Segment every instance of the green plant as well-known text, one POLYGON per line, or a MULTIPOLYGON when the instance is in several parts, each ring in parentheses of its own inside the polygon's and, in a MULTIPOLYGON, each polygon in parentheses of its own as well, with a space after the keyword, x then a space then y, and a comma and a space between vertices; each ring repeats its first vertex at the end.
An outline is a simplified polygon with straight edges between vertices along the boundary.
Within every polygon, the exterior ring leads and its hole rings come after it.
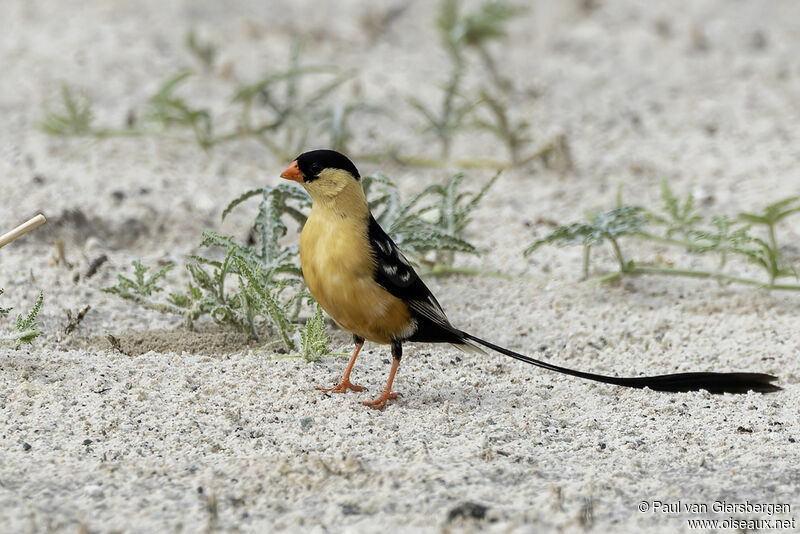
POLYGON ((476 50, 497 87, 508 91, 510 84, 500 74, 495 61, 488 48, 490 42, 506 36, 506 24, 522 12, 523 8, 494 0, 485 2, 478 10, 471 14, 459 19, 457 0, 445 0, 445 4, 454 4, 454 7, 447 6, 446 11, 450 13, 446 18, 449 35, 450 46, 457 49, 464 45, 476 50))
MULTIPOLYGON (((330 121, 329 130, 334 140, 343 145, 352 136, 345 116, 357 111, 370 111, 375 108, 363 103, 349 105, 339 114, 326 102, 336 89, 351 78, 351 73, 340 73, 336 67, 327 65, 309 66, 301 62, 302 41, 298 40, 291 47, 287 70, 268 72, 256 82, 235 86, 232 104, 238 106, 238 124, 230 130, 218 133, 214 117, 208 109, 197 107, 177 93, 180 88, 191 80, 192 71, 184 70, 166 80, 149 100, 142 125, 120 129, 93 128, 91 106, 88 99, 76 99, 67 85, 62 87, 63 113, 49 111, 39 125, 43 131, 55 135, 104 138, 114 136, 161 135, 172 129, 188 129, 193 133, 192 138, 202 149, 209 149, 218 144, 252 137, 281 159, 288 159, 297 155, 318 132, 317 122, 330 121), (314 90, 304 91, 301 82, 308 76, 328 76, 320 81, 315 79, 314 90)), ((205 64, 212 61, 217 50, 212 45, 200 43, 191 30, 186 39, 189 50, 205 64)))
POLYGON ((769 247, 777 252, 778 248, 775 230, 776 224, 792 214, 800 212, 800 197, 794 196, 768 205, 759 213, 739 213, 739 219, 748 223, 758 225, 762 225, 767 227, 769 239, 769 247))
POLYGON ((209 41, 203 41, 198 36, 195 28, 191 28, 186 34, 184 41, 187 48, 198 60, 207 71, 211 69, 218 54, 218 46, 209 41))
POLYGON ((547 236, 536 241, 524 250, 524 255, 528 256, 543 245, 555 243, 559 246, 566 246, 580 244, 584 247, 583 273, 584 279, 588 277, 592 247, 600 246, 605 240, 610 243, 621 272, 627 272, 633 265, 627 262, 623 256, 619 242, 620 237, 641 235, 646 219, 643 215, 643 209, 635 206, 621 206, 612 210, 588 217, 588 222, 575 223, 557 228, 547 236))
POLYGON ((136 281, 120 275, 118 284, 105 290, 159 312, 182 315, 189 326, 202 315, 209 315, 215 322, 231 324, 258 340, 262 330, 279 335, 287 349, 294 349, 292 320, 297 316, 302 300, 310 298, 303 289, 300 269, 296 264, 297 246, 282 246, 279 240, 288 230, 283 218, 286 214, 301 223, 306 219, 301 209, 311 204, 308 197, 296 188, 283 185, 275 187, 265 187, 250 191, 233 200, 223 212, 223 218, 247 199, 261 195, 255 226, 257 247, 241 245, 232 238, 212 231, 205 231, 200 246, 221 250, 224 255, 221 260, 199 255, 191 255, 185 267, 192 278, 186 293, 171 293, 165 301, 152 298, 153 294, 162 290, 155 284, 173 265, 167 265, 150 278, 145 277, 148 269, 135 260, 134 265, 136 281))
MULTIPOLYGON (((14 308, 4 308, 0 307, 0 317, 4 317, 8 315, 8 313, 14 308)), ((4 289, 0 287, 0 295, 4 294, 4 289)))
POLYGON ((692 193, 688 193, 686 197, 682 203, 673 193, 667 180, 662 180, 662 188, 663 214, 650 214, 653 221, 665 226, 665 238, 671 238, 677 234, 684 238, 691 238, 696 232, 695 226, 702 220, 702 216, 698 213, 692 193))
POLYGON ((484 88, 481 93, 481 101, 490 112, 491 121, 479 118, 475 120, 475 126, 492 133, 506 144, 512 166, 517 166, 525 163, 533 158, 522 159, 521 150, 530 140, 528 136, 529 123, 523 119, 514 121, 509 115, 507 105, 494 96, 484 88))
POLYGON ((461 228, 456 233, 446 226, 447 220, 440 216, 437 221, 425 216, 442 207, 440 203, 426 201, 442 193, 442 186, 432 185, 413 195, 407 200, 402 199, 398 188, 388 177, 381 173, 376 173, 362 178, 363 187, 369 201, 370 209, 378 222, 396 242, 402 250, 413 257, 420 259, 429 251, 450 251, 477 254, 477 248, 459 236, 461 228))
MULTIPOLYGON (((0 337, 0 342, 11 343, 16 345, 25 344, 31 344, 35 339, 43 334, 36 319, 43 303, 43 293, 40 293, 30 312, 26 315, 19 315, 16 322, 14 332, 8 336, 0 337)), ((6 317, 13 308, 0 308, 0 317, 6 317)), ((5 291, 0 288, 0 296, 5 291)))
MULTIPOLYGON (((279 336, 286 350, 296 350, 297 328, 295 323, 303 304, 312 300, 304 287, 298 261, 298 246, 283 243, 290 220, 299 226, 304 225, 311 202, 305 192, 295 186, 283 184, 250 190, 231 201, 222 213, 222 220, 250 199, 260 200, 253 225, 253 245, 240 244, 234 238, 209 231, 203 232, 201 246, 215 252, 209 255, 190 255, 186 264, 190 279, 187 291, 169 293, 166 298, 156 298, 164 289, 157 284, 175 265, 169 264, 148 276, 149 269, 136 259, 133 263, 134 277, 119 275, 117 284, 104 290, 155 311, 182 316, 189 327, 201 316, 209 315, 216 323, 230 324, 258 340, 264 332, 279 336)), ((390 232, 405 251, 420 259, 428 252, 456 251, 477 253, 477 249, 460 236, 469 221, 469 216, 498 177, 499 173, 477 192, 460 191, 464 176, 458 173, 445 184, 431 186, 407 200, 403 200, 396 185, 385 176, 380 174, 363 178, 363 185, 378 220, 390 232)), ((437 275, 449 272, 469 272, 455 269, 449 270, 434 262, 428 262, 438 268, 437 275)), ((318 340, 320 335, 309 333, 307 340, 318 340)))
POLYGON ((317 121, 322 119, 327 110, 323 103, 340 86, 351 78, 351 73, 339 73, 337 68, 325 65, 315 66, 303 65, 301 59, 303 44, 301 40, 296 40, 291 48, 288 68, 284 71, 270 73, 253 83, 240 86, 232 102, 239 103, 242 107, 239 126, 237 131, 219 138, 218 142, 244 136, 254 137, 274 154, 282 159, 290 159, 302 151, 316 126, 317 121), (327 75, 333 77, 314 84, 315 90, 307 94, 301 88, 302 79, 310 75, 327 75), (268 116, 267 120, 255 122, 255 111, 259 107, 260 114, 268 116))
MULTIPOLYGON (((142 120, 136 121, 137 113, 133 109, 121 128, 94 125, 89 98, 76 98, 68 85, 62 88, 62 111, 48 111, 38 126, 52 135, 93 137, 99 139, 117 136, 157 136, 179 141, 191 141, 208 151, 219 144, 254 139, 279 159, 288 161, 309 146, 324 143, 336 150, 346 152, 355 133, 352 117, 358 114, 391 114, 385 107, 368 103, 356 97, 345 102, 332 102, 336 91, 353 78, 353 72, 343 72, 333 65, 309 65, 302 61, 303 42, 298 38, 290 47, 286 69, 272 68, 255 81, 232 85, 231 111, 219 116, 180 94, 182 89, 198 82, 186 68, 167 78, 149 99, 142 120), (227 121, 228 116, 235 117, 235 124, 227 121)), ((502 2, 489 1, 470 13, 461 13, 460 0, 443 0, 436 25, 451 65, 439 104, 432 106, 415 97, 408 99, 409 105, 422 116, 426 131, 433 131, 441 147, 441 159, 401 155, 402 149, 392 146, 358 158, 384 161, 388 157, 401 164, 434 167, 505 167, 525 164, 540 157, 546 163, 550 155, 564 155, 563 144, 549 142, 530 155, 523 154, 528 139, 529 125, 509 110, 511 85, 500 74, 489 48, 490 44, 504 36, 507 23, 523 9, 502 2), (458 131, 475 126, 490 132, 508 147, 511 162, 479 158, 450 161, 451 148, 458 131), (470 64, 469 51, 477 53, 490 75, 493 84, 480 84, 480 94, 466 93, 462 88, 470 64)), ((193 28, 186 32, 185 46, 209 73, 219 52, 216 45, 202 40, 193 28)))
POLYGON ((146 297, 150 296, 154 293, 164 290, 155 283, 164 276, 174 267, 174 264, 168 264, 162 267, 151 276, 147 277, 147 273, 151 268, 143 266, 140 260, 134 260, 132 264, 134 268, 134 280, 123 275, 118 275, 118 285, 113 289, 106 290, 107 292, 117 294, 129 294, 146 297))
MULTIPOLYGON (((186 312, 170 302, 161 302, 153 299, 154 293, 163 292, 163 288, 157 285, 158 280, 164 277, 176 265, 167 264, 148 277, 147 272, 151 269, 142 264, 140 260, 134 260, 132 264, 134 271, 134 280, 121 274, 117 274, 117 285, 102 289, 106 293, 115 294, 124 299, 133 301, 146 308, 165 313, 174 313, 186 316, 186 312)), ((191 322, 191 318, 187 317, 187 322, 191 322)))
POLYGON ((251 256, 251 250, 238 244, 231 238, 209 231, 205 231, 200 245, 204 247, 218 247, 225 251, 224 260, 215 260, 192 254, 185 266, 191 277, 188 290, 185 294, 170 294, 170 302, 184 309, 189 322, 207 313, 218 324, 232 324, 254 339, 258 339, 260 325, 257 314, 258 309, 252 296, 240 289, 247 284, 241 280, 242 271, 238 263, 243 260, 242 256, 251 256), (229 277, 234 277, 234 282, 229 281, 229 277), (229 287, 235 283, 235 288, 229 287))
MULTIPOLYGON (((426 125, 424 131, 433 131, 439 142, 442 159, 449 159, 455 135, 465 127, 474 127, 491 133, 507 146, 510 163, 475 159, 457 162, 460 167, 473 166, 503 168, 511 166, 521 166, 540 158, 547 166, 553 158, 562 172, 571 166, 566 139, 562 134, 529 154, 523 154, 524 147, 530 143, 530 123, 525 119, 519 119, 509 109, 513 88, 511 82, 502 75, 489 48, 491 43, 505 37, 508 22, 524 11, 523 7, 497 1, 487 1, 471 13, 461 14, 461 0, 443 0, 440 5, 437 26, 442 44, 450 61, 450 76, 444 85, 439 109, 427 105, 413 96, 407 101, 422 117, 426 125), (491 83, 480 83, 479 95, 474 97, 462 90, 470 65, 468 50, 476 52, 489 75, 491 83)), ((439 162, 421 157, 403 157, 393 154, 395 160, 401 163, 437 167, 439 162)))
POLYGON ((299 348, 300 352, 300 356, 309 361, 320 361, 322 356, 331 353, 330 344, 330 338, 327 333, 323 313, 321 307, 317 304, 314 315, 306 322, 305 328, 296 332, 295 337, 295 343, 299 348))
POLYGON ((174 94, 175 90, 193 74, 191 71, 184 71, 167 80, 149 100, 149 109, 146 114, 146 118, 158 124, 164 129, 177 125, 188 127, 194 132, 195 139, 202 148, 207 149, 215 143, 213 132, 213 121, 209 111, 205 109, 194 108, 182 98, 174 94))
POLYGON ((734 227, 729 216, 724 215, 714 215, 711 222, 715 230, 707 231, 692 231, 689 236, 695 239, 688 250, 700 253, 716 251, 720 254, 720 258, 717 269, 721 271, 725 267, 729 254, 736 254, 749 255, 751 250, 746 246, 753 242, 753 238, 747 234, 749 226, 734 227))
POLYGON ((372 213, 381 226, 391 235, 401 249, 415 261, 428 267, 421 274, 425 276, 455 274, 484 274, 506 278, 505 274, 460 268, 452 266, 455 252, 478 254, 478 249, 463 237, 464 230, 470 221, 470 215, 500 175, 500 170, 479 190, 474 192, 460 190, 465 177, 463 173, 457 173, 451 176, 445 184, 432 184, 404 201, 397 187, 389 178, 379 172, 362 179, 372 213), (432 251, 435 259, 427 258, 432 251))
POLYGON ((93 114, 91 110, 91 104, 88 98, 79 98, 73 95, 72 90, 65 84, 61 85, 62 111, 47 111, 43 120, 38 123, 39 128, 50 135, 69 136, 91 135, 92 131, 93 114))
POLYGON ((430 191, 440 196, 437 225, 456 235, 461 235, 463 231, 470 221, 471 214, 500 176, 503 171, 498 171, 478 192, 463 191, 459 190, 465 178, 464 174, 460 172, 455 174, 443 185, 435 187, 430 191))
POLYGON ((311 201, 307 194, 299 188, 290 185, 282 184, 277 186, 266 186, 248 191, 244 193, 229 203, 222 213, 223 220, 237 207, 247 200, 256 197, 261 197, 254 223, 254 227, 258 235, 258 249, 257 256, 263 264, 269 266, 273 269, 281 269, 294 274, 300 274, 299 269, 292 270, 289 266, 281 264, 286 258, 295 256, 298 248, 294 246, 282 246, 279 241, 287 233, 288 229, 283 216, 288 216, 301 226, 305 223, 307 216, 306 211, 311 207, 311 201))
POLYGON ((442 158, 448 158, 451 152, 452 140, 457 131, 463 127, 468 116, 477 106, 479 99, 469 99, 462 94, 461 87, 468 63, 465 54, 465 47, 473 47, 479 51, 491 74, 496 80, 500 80, 495 64, 488 52, 487 43, 505 35, 505 23, 516 14, 516 10, 501 2, 486 2, 473 14, 460 15, 460 0, 443 0, 440 7, 437 23, 441 41, 451 62, 450 75, 443 88, 442 98, 438 111, 428 107, 420 100, 414 97, 409 98, 408 102, 427 122, 426 131, 433 131, 440 142, 442 158))
POLYGON ((524 251, 527 256, 543 245, 552 243, 562 246, 580 244, 584 246, 583 275, 588 278, 590 263, 590 249, 606 241, 610 243, 619 268, 617 272, 600 279, 605 280, 625 275, 655 274, 715 279, 757 286, 769 289, 800 290, 800 285, 776 282, 781 278, 798 276, 793 266, 782 264, 774 229, 777 222, 800 210, 795 204, 796 198, 787 199, 768 205, 761 214, 744 214, 738 220, 767 226, 770 237, 768 241, 749 235, 750 226, 746 224, 737 225, 726 215, 716 215, 711 218, 711 228, 702 228, 703 217, 697 212, 691 194, 682 203, 672 192, 666 181, 662 186, 663 213, 657 214, 636 206, 624 205, 605 213, 589 218, 589 222, 560 226, 543 238, 536 241, 524 251), (622 236, 683 247, 693 254, 715 254, 719 256, 716 270, 678 268, 664 264, 644 264, 624 257, 620 243, 622 236), (734 275, 724 270, 731 255, 738 255, 762 268, 767 276, 766 281, 734 275), (664 236, 652 231, 650 226, 667 227, 664 236))

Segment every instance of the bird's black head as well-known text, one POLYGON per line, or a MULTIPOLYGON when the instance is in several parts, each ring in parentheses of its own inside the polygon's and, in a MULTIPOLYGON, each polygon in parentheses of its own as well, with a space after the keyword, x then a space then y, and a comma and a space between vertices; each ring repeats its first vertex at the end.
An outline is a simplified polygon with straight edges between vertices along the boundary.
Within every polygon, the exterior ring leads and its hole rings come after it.
POLYGON ((354 177, 354 179, 359 180, 360 176, 357 169, 350 159, 338 152, 331 150, 314 150, 302 154, 296 158, 297 167, 303 176, 303 180, 306 184, 318 178, 320 173, 327 169, 338 169, 346 171, 354 177))

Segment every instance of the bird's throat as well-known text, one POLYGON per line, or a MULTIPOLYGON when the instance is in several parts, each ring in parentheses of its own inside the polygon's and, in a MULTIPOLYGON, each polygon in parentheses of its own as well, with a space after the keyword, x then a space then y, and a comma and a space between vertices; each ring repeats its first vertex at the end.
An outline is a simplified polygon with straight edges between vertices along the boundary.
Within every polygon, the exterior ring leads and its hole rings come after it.
POLYGON ((312 211, 316 210, 324 217, 334 215, 341 218, 354 218, 362 221, 369 216, 369 208, 360 182, 350 179, 349 182, 339 183, 326 183, 317 180, 303 185, 311 197, 313 202, 312 211))

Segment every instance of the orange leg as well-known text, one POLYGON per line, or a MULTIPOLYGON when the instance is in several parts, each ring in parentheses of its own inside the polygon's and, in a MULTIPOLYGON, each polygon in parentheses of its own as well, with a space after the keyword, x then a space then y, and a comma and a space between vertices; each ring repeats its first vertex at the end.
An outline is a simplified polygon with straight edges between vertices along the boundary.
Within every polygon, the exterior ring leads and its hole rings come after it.
POLYGON ((376 409, 384 409, 389 400, 397 399, 398 394, 391 391, 393 382, 397 371, 399 367, 402 350, 400 343, 396 342, 393 342, 392 347, 393 361, 387 383, 381 395, 373 401, 363 402, 364 405, 376 409))
POLYGON ((356 345, 354 352, 339 383, 332 388, 325 388, 319 387, 318 389, 327 392, 340 393, 344 393, 349 389, 358 392, 363 391, 365 388, 359 385, 355 385, 350 382, 350 375, 358 355, 364 343, 363 339, 354 336, 354 338, 356 345))

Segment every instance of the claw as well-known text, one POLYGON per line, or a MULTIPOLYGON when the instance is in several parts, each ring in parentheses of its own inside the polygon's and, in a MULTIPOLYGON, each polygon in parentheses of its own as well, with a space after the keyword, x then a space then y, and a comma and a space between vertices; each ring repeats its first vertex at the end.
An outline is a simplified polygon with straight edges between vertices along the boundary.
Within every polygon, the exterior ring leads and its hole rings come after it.
POLYGON ((365 390, 366 388, 362 386, 353 384, 348 380, 343 380, 338 384, 331 388, 318 387, 317 389, 324 392, 337 393, 345 393, 349 390, 354 390, 352 391, 359 392, 365 390))
POLYGON ((372 401, 366 401, 361 404, 376 409, 380 410, 384 409, 387 404, 389 400, 393 400, 398 397, 398 393, 388 393, 384 391, 382 395, 376 399, 372 401))

